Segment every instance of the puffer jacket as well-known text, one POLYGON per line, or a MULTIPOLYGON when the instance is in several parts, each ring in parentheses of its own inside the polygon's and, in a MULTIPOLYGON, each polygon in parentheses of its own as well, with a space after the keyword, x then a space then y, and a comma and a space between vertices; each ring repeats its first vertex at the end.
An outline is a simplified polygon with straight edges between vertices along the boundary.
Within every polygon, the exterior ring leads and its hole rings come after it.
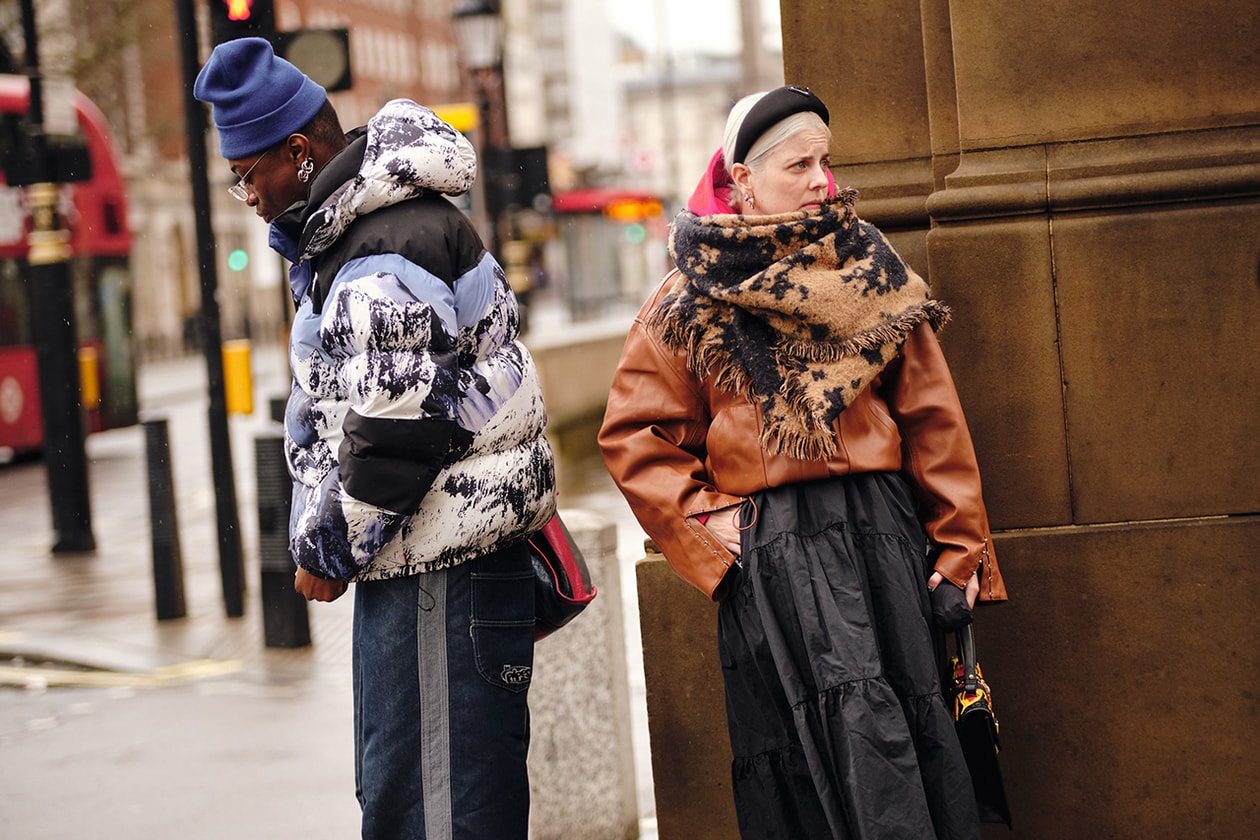
POLYGON ((807 461, 768 452, 757 443, 764 423, 759 405, 691 374, 684 354, 665 347, 643 323, 681 274, 673 271, 647 301, 633 323, 614 377, 598 442, 608 468, 642 526, 678 574, 710 598, 720 598, 722 581, 734 558, 700 522, 705 514, 742 503, 749 495, 768 488, 860 472, 901 471, 914 486, 928 537, 941 549, 934 568, 961 588, 979 568, 982 600, 1006 600, 1006 590, 995 559, 972 441, 945 360, 931 327, 923 323, 910 334, 900 355, 840 414, 834 425, 838 448, 829 460, 807 461))
POLYGON ((546 420, 540 383, 530 354, 518 340, 519 312, 501 267, 486 250, 469 220, 442 195, 466 192, 476 174, 475 158, 469 141, 425 108, 404 99, 388 103, 314 179, 307 204, 293 207, 271 225, 271 245, 292 263, 290 281, 297 307, 289 342, 294 381, 285 416, 286 453, 294 487, 289 543, 296 563, 314 575, 339 580, 383 580, 451 566, 501 547, 541 528, 555 510, 553 455, 543 434, 546 420))

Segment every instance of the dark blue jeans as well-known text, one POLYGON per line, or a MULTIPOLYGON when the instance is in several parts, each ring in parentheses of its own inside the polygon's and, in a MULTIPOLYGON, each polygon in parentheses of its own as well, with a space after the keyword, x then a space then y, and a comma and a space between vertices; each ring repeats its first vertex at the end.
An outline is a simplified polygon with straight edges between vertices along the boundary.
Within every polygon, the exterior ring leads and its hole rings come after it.
POLYGON ((532 674, 534 613, 531 564, 522 544, 447 569, 398 579, 356 584, 353 649, 357 795, 363 811, 362 836, 365 840, 525 840, 528 832, 529 790, 526 762, 529 736, 527 693, 532 674))

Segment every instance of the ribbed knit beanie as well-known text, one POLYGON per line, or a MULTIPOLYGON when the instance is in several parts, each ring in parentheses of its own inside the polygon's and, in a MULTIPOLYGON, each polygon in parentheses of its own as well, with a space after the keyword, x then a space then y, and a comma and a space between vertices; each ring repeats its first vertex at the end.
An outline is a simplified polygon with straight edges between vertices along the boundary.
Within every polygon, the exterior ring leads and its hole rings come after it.
POLYGON ((326 101, 326 91, 291 63, 275 55, 270 43, 264 38, 242 38, 223 43, 216 47, 195 80, 194 97, 213 106, 213 119, 220 136, 220 153, 226 159, 240 159, 269 148, 305 126, 326 101))

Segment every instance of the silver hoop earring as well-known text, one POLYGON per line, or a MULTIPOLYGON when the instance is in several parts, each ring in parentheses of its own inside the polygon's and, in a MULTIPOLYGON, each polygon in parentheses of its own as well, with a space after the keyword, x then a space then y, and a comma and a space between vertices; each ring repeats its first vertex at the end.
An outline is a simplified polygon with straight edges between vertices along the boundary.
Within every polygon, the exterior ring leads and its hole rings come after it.
POLYGON ((297 177, 300 182, 305 184, 310 180, 313 170, 313 164, 312 159, 308 158, 300 164, 297 173, 297 177))

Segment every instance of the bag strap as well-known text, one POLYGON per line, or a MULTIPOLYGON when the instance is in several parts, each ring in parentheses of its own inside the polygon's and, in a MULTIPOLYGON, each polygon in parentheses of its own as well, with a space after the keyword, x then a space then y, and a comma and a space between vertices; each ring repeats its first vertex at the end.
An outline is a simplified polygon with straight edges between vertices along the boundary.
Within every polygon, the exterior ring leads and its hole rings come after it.
POLYGON ((972 693, 978 691, 979 680, 977 674, 977 660, 974 635, 973 623, 969 623, 957 631, 956 636, 958 655, 963 667, 963 677, 964 691, 972 693))

